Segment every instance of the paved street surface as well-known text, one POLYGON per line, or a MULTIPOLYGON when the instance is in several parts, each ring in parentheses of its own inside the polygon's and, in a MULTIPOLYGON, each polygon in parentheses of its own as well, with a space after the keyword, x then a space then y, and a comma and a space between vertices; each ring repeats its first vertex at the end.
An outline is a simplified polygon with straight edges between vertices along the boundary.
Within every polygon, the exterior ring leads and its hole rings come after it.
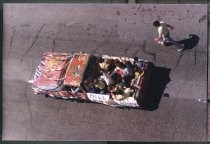
POLYGON ((3 55, 3 140, 116 140, 139 141, 205 141, 207 133, 207 104, 205 103, 207 96, 207 5, 169 5, 109 4, 4 4, 3 8, 4 12, 3 55), (98 104, 88 103, 82 103, 46 98, 41 95, 34 95, 29 84, 24 82, 33 78, 33 74, 41 59, 42 54, 47 51, 66 52, 78 52, 82 50, 89 53, 105 54, 119 56, 126 56, 130 57, 137 56, 141 58, 146 59, 154 63, 156 67, 153 74, 154 85, 150 86, 149 91, 155 99, 159 99, 157 108, 148 110, 128 109, 120 109, 98 104), (152 22, 157 19, 161 19, 175 27, 171 32, 171 36, 185 45, 186 50, 182 52, 178 52, 174 46, 170 46, 164 47, 155 43, 153 39, 157 36, 156 29, 152 26, 152 22))
MULTIPOLYGON (((210 102, 208 102, 208 135, 207 136, 208 141, 210 141, 210 102)), ((210 64, 208 61, 208 85, 207 83, 208 89, 208 101, 210 100, 210 86, 209 88, 210 84, 210 64)), ((208 35, 210 32, 210 5, 208 5, 208 35)), ((210 37, 208 37, 208 51, 210 50, 210 42, 209 44, 210 40, 210 37)), ((208 60, 210 57, 210 53, 208 52, 208 60)))

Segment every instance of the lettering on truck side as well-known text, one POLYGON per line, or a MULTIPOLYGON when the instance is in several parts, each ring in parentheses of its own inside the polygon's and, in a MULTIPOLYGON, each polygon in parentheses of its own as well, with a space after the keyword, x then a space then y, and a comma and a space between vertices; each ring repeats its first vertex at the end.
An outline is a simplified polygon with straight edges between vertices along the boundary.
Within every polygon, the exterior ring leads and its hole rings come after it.
POLYGON ((138 105, 136 100, 132 97, 129 97, 123 100, 115 100, 114 98, 114 101, 118 104, 122 106, 136 107, 139 107, 139 105, 138 105))
POLYGON ((107 101, 108 101, 110 96, 108 95, 99 94, 87 93, 88 98, 92 101, 94 102, 103 103, 107 101))

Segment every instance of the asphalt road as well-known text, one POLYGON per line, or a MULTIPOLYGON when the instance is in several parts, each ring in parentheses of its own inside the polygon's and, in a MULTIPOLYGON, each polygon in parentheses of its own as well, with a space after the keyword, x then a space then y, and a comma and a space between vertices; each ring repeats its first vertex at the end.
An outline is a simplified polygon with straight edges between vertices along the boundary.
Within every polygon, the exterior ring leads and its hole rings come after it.
POLYGON ((205 141, 207 132, 207 105, 205 101, 207 97, 207 5, 155 5, 125 4, 3 4, 3 11, 3 82, 3 140, 110 140, 145 141, 205 141), (31 86, 25 82, 33 78, 34 71, 41 59, 42 54, 47 51, 66 52, 78 52, 82 50, 89 53, 105 54, 119 56, 126 56, 131 57, 136 56, 153 62, 157 67, 153 77, 156 85, 151 86, 149 90, 155 96, 159 96, 160 101, 157 108, 153 110, 121 109, 111 107, 99 104, 87 103, 80 103, 62 100, 57 100, 32 93, 31 86), (155 43, 153 39, 157 36, 156 29, 152 26, 152 22, 157 19, 161 19, 175 27, 171 32, 171 36, 175 39, 185 44, 186 50, 182 52, 178 52, 174 46, 163 47, 155 43), (194 35, 189 38, 189 34, 194 35))

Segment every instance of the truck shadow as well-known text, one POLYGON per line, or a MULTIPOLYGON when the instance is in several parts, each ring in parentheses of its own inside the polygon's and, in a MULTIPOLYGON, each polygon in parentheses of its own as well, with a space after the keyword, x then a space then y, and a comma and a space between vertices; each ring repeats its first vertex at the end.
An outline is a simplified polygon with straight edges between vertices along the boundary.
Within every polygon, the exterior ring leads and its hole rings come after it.
MULTIPOLYGON (((148 110, 153 110, 157 109, 160 102, 162 96, 167 84, 170 82, 170 78, 169 76, 171 69, 162 67, 156 67, 154 66, 151 72, 151 75, 148 87, 148 92, 146 98, 144 100, 143 104, 143 109, 148 110)), ((169 94, 164 94, 168 96, 169 98, 169 94)))

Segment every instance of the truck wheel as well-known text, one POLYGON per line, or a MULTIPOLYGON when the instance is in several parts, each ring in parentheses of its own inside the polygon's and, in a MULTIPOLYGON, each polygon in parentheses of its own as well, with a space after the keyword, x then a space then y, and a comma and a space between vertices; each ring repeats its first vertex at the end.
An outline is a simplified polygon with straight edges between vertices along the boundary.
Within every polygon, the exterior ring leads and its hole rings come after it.
POLYGON ((49 97, 51 97, 47 94, 43 95, 48 98, 49 97))

